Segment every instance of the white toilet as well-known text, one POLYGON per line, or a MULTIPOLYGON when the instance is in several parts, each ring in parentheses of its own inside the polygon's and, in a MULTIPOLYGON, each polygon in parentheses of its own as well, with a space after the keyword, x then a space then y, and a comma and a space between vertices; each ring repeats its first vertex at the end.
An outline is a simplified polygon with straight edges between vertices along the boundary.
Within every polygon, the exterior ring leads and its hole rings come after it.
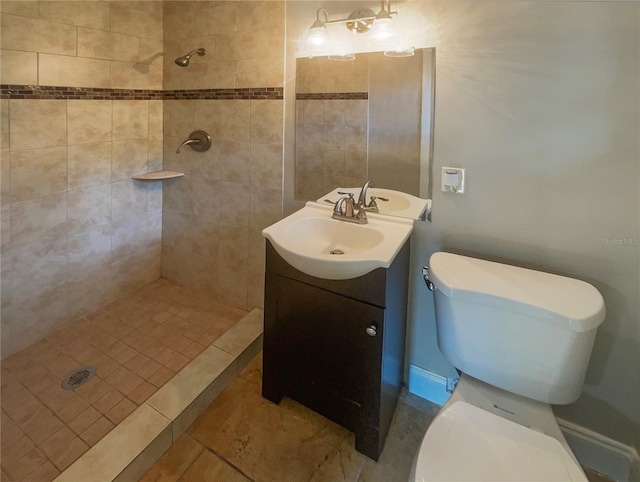
POLYGON ((431 424, 415 456, 410 482, 444 481, 583 481, 587 479, 567 444, 554 417, 550 404, 570 404, 580 396, 597 328, 606 317, 603 297, 593 286, 582 281, 513 266, 438 251, 430 257, 428 278, 433 283, 439 348, 443 355, 463 373, 452 395, 431 424))

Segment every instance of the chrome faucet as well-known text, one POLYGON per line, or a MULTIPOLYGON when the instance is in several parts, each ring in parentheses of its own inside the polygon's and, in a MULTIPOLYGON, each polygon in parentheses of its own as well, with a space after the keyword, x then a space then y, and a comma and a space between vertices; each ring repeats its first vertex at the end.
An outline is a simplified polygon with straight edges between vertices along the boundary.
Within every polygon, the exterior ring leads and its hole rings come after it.
POLYGON ((371 180, 367 180, 361 189, 358 200, 358 206, 362 207, 366 207, 367 205, 367 196, 368 188, 371 187, 375 187, 375 183, 371 180))
POLYGON ((371 201, 367 204, 367 195, 369 187, 375 187, 375 183, 371 180, 367 180, 361 189, 359 196, 358 201, 356 206, 361 210, 370 212, 379 213, 379 208, 377 204, 376 199, 384 202, 388 201, 388 198, 384 198, 379 196, 371 196, 371 201))
POLYGON ((365 211, 357 207, 353 194, 349 192, 349 194, 338 199, 338 200, 335 204, 332 216, 333 219, 350 222, 358 224, 367 224, 368 220, 365 211))

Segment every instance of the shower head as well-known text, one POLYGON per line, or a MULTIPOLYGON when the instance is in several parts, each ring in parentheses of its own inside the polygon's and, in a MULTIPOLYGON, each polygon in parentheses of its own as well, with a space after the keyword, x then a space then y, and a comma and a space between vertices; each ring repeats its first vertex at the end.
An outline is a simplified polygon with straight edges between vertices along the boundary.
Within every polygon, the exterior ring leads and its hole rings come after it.
POLYGON ((197 53, 200 57, 201 56, 205 55, 206 51, 204 48, 200 48, 192 51, 185 55, 176 59, 175 58, 175 62, 178 66, 185 67, 189 65, 190 59, 193 55, 197 53))

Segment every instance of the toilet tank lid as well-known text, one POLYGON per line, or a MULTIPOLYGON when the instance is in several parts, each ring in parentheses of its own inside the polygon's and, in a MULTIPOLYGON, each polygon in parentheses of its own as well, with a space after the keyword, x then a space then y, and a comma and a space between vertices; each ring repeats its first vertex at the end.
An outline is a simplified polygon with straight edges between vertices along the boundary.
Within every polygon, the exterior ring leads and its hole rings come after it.
POLYGON ((605 318, 605 308, 604 301, 599 291, 589 283, 571 278, 505 264, 444 252, 436 252, 429 259, 429 277, 439 291, 451 298, 469 301, 488 305, 560 324, 576 332, 588 331, 599 326, 605 318))

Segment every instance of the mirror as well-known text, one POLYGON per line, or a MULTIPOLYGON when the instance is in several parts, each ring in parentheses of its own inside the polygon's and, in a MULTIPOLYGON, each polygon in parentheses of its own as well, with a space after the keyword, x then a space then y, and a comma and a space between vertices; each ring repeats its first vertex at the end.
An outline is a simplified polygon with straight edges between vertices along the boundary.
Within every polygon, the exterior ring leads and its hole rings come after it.
POLYGON ((387 57, 381 52, 360 53, 353 56, 301 58, 296 59, 296 107, 295 198, 302 201, 316 200, 339 187, 343 188, 362 186, 367 179, 373 180, 377 187, 401 191, 424 199, 431 198, 431 171, 434 49, 416 49, 414 56, 400 57, 387 57))

